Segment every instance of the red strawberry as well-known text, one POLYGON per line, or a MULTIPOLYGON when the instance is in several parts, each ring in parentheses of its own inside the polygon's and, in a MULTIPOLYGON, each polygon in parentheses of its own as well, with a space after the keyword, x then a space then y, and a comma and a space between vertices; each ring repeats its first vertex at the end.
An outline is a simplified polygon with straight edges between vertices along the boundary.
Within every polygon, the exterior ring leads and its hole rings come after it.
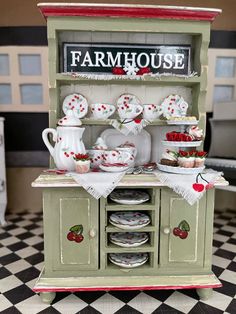
POLYGON ((202 192, 204 189, 204 185, 200 183, 194 183, 192 186, 194 190, 198 192, 202 192))
POLYGON ((112 69, 112 73, 115 75, 125 75, 126 74, 124 70, 122 69, 124 68, 119 67, 115 67, 112 69))
POLYGON ((141 75, 149 73, 151 73, 151 69, 148 67, 142 67, 142 69, 141 67, 137 73, 137 75, 141 75))

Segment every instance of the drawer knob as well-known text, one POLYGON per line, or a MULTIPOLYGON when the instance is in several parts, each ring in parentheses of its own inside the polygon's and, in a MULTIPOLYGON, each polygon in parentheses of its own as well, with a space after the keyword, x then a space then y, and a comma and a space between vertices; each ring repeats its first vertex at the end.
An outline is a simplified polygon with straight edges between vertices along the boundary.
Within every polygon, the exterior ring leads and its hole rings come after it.
POLYGON ((167 235, 168 234, 170 234, 170 228, 168 227, 164 227, 163 229, 163 233, 167 235))
POLYGON ((90 238, 95 238, 96 236, 96 230, 94 229, 90 229, 89 234, 90 238))

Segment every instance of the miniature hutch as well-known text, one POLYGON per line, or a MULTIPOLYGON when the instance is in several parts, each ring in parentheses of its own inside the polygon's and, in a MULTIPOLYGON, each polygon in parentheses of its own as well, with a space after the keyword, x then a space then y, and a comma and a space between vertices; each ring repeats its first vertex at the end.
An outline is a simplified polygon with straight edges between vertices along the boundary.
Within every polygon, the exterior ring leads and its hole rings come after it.
MULTIPOLYGON (((209 298, 213 288, 222 286, 211 270, 214 199, 214 190, 208 190, 200 201, 191 206, 181 197, 159 182, 153 174, 126 175, 119 184, 119 188, 138 188, 149 192, 150 200, 142 205, 120 205, 103 198, 97 201, 72 179, 63 175, 43 174, 33 182, 33 186, 43 188, 45 259, 45 265, 33 291, 40 292, 43 302, 52 302, 57 291, 130 290, 196 288, 201 299, 209 298), (151 240, 141 246, 134 248, 122 248, 108 242, 108 233, 122 231, 108 223, 108 217, 113 211, 145 211, 151 219, 151 224, 141 229, 149 234, 151 240), (148 262, 138 268, 126 269, 110 263, 108 254, 114 252, 148 252, 148 262), (84 240, 80 243, 70 242, 66 236, 69 229, 76 223, 82 224, 84 240), (184 219, 189 223, 191 231, 185 241, 173 235, 173 228, 184 219)), ((115 103, 120 94, 127 92, 135 94, 145 103, 158 102, 169 94, 181 94, 189 104, 188 114, 196 116, 199 121, 199 127, 205 130, 205 98, 207 86, 207 55, 210 33, 210 24, 221 11, 216 9, 159 6, 43 3, 38 5, 43 15, 47 19, 49 54, 49 86, 50 96, 49 127, 56 128, 57 120, 62 117, 61 103, 64 97, 70 93, 79 92, 85 96, 90 103, 99 102, 115 103), (163 45, 189 45, 191 49, 191 75, 181 77, 177 75, 147 76, 141 79, 117 78, 115 76, 103 77, 72 75, 63 71, 62 48, 64 43, 113 43, 163 45)), ((146 128, 151 135, 152 143, 151 161, 158 161, 162 150, 160 140, 169 128, 164 120, 155 120, 146 128)), ((86 147, 91 146, 98 135, 105 129, 111 127, 108 120, 103 121, 84 118, 82 125, 86 128, 83 139, 86 147)))

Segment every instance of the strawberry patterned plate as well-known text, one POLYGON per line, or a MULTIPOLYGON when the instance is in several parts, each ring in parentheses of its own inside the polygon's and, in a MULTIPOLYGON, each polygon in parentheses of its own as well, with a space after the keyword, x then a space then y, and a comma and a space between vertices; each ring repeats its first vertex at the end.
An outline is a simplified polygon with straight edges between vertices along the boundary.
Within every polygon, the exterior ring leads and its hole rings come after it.
POLYGON ((82 118, 87 114, 88 110, 88 104, 87 100, 83 95, 79 94, 73 94, 66 96, 63 102, 62 108, 64 113, 67 114, 68 109, 69 110, 73 110, 74 113, 77 118, 82 118))
POLYGON ((161 107, 161 111, 164 117, 168 119, 170 119, 170 117, 177 117, 186 116, 187 111, 188 107, 188 103, 185 101, 184 101, 183 97, 182 97, 178 95, 172 95, 174 94, 167 96, 161 104, 160 107, 161 107))
POLYGON ((109 256, 109 260, 114 264, 121 267, 128 268, 132 268, 140 266, 147 262, 148 258, 148 254, 146 253, 110 253, 109 256))
POLYGON ((115 189, 109 196, 109 198, 113 201, 117 203, 126 205, 127 204, 135 205, 136 204, 140 204, 145 202, 149 200, 149 194, 145 192, 140 190, 124 189, 115 189))
POLYGON ((128 230, 141 228, 146 226, 150 223, 150 219, 149 216, 143 213, 131 211, 127 211, 123 212, 121 211, 112 214, 109 219, 109 222, 113 225, 119 228, 128 230))
POLYGON ((117 233, 112 233, 109 235, 109 239, 111 243, 115 244, 121 247, 137 247, 147 242, 149 238, 148 234, 144 232, 115 232, 117 233))

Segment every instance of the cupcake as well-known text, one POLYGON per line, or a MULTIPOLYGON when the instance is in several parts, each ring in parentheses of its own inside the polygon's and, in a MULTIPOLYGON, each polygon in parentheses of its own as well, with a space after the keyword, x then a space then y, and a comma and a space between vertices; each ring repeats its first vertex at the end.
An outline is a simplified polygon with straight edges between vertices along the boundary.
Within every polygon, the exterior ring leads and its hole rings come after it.
POLYGON ((194 168, 195 164, 195 151, 184 151, 180 150, 178 156, 178 164, 180 167, 189 168, 194 168))
POLYGON ((195 156, 195 160, 194 167, 196 168, 205 166, 204 165, 207 153, 203 151, 196 151, 195 156))
POLYGON ((178 154, 174 151, 172 151, 167 149, 165 153, 162 154, 162 159, 161 157, 160 163, 164 165, 177 167, 178 165, 178 160, 177 162, 178 154))
POLYGON ((187 133, 194 138, 195 141, 199 141, 203 139, 203 130, 198 128, 197 126, 191 126, 187 128, 187 133))

